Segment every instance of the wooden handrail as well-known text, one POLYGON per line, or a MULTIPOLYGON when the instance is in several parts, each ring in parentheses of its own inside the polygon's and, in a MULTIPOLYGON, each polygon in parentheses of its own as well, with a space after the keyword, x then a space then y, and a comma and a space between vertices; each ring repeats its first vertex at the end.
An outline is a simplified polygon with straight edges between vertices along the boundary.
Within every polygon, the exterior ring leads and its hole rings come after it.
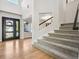
POLYGON ((79 4, 78 4, 76 14, 73 27, 73 30, 78 30, 77 24, 78 16, 79 9, 78 8, 79 8, 79 4))
POLYGON ((40 25, 44 24, 44 23, 53 18, 54 17, 50 17, 50 18, 39 24, 40 25))

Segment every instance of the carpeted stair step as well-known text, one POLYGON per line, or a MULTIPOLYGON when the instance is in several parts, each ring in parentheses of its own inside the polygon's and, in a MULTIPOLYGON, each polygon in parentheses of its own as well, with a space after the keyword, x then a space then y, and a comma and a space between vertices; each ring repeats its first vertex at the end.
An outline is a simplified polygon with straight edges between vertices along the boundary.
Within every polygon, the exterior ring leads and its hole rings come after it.
POLYGON ((77 30, 55 30, 55 33, 59 33, 68 34, 76 34, 77 35, 78 34, 79 36, 79 31, 77 30))
POLYGON ((78 48, 79 50, 79 41, 67 39, 54 37, 50 37, 44 36, 44 40, 46 40, 50 42, 53 42, 62 44, 74 47, 74 48, 78 48))
POLYGON ((48 33, 50 37, 56 37, 68 39, 79 40, 79 35, 73 34, 69 34, 57 33, 48 33))

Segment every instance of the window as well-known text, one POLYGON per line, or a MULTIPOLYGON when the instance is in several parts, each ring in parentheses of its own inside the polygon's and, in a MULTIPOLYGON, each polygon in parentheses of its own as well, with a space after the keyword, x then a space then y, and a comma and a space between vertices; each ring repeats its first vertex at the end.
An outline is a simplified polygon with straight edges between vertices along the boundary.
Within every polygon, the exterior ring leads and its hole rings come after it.
POLYGON ((17 5, 19 4, 19 0, 7 0, 10 2, 17 5))

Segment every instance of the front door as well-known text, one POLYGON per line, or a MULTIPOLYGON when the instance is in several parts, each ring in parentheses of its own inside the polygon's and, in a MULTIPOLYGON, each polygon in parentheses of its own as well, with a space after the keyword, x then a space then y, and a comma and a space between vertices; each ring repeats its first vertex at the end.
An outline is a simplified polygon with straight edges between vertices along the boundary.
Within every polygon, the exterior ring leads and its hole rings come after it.
POLYGON ((20 20, 18 19, 10 18, 6 17, 2 17, 2 39, 3 41, 10 40, 19 39, 20 35, 20 20))

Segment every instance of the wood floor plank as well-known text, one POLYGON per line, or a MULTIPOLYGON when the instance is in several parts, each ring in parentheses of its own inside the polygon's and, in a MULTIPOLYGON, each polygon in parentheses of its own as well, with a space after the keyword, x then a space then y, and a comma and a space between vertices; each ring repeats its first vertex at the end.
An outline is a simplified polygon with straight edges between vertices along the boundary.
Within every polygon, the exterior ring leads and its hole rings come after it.
POLYGON ((26 39, 22 40, 15 40, 3 42, 1 43, 0 41, 0 59, 54 59, 54 58, 46 54, 38 49, 34 47, 32 47, 32 40, 30 39, 26 39))

